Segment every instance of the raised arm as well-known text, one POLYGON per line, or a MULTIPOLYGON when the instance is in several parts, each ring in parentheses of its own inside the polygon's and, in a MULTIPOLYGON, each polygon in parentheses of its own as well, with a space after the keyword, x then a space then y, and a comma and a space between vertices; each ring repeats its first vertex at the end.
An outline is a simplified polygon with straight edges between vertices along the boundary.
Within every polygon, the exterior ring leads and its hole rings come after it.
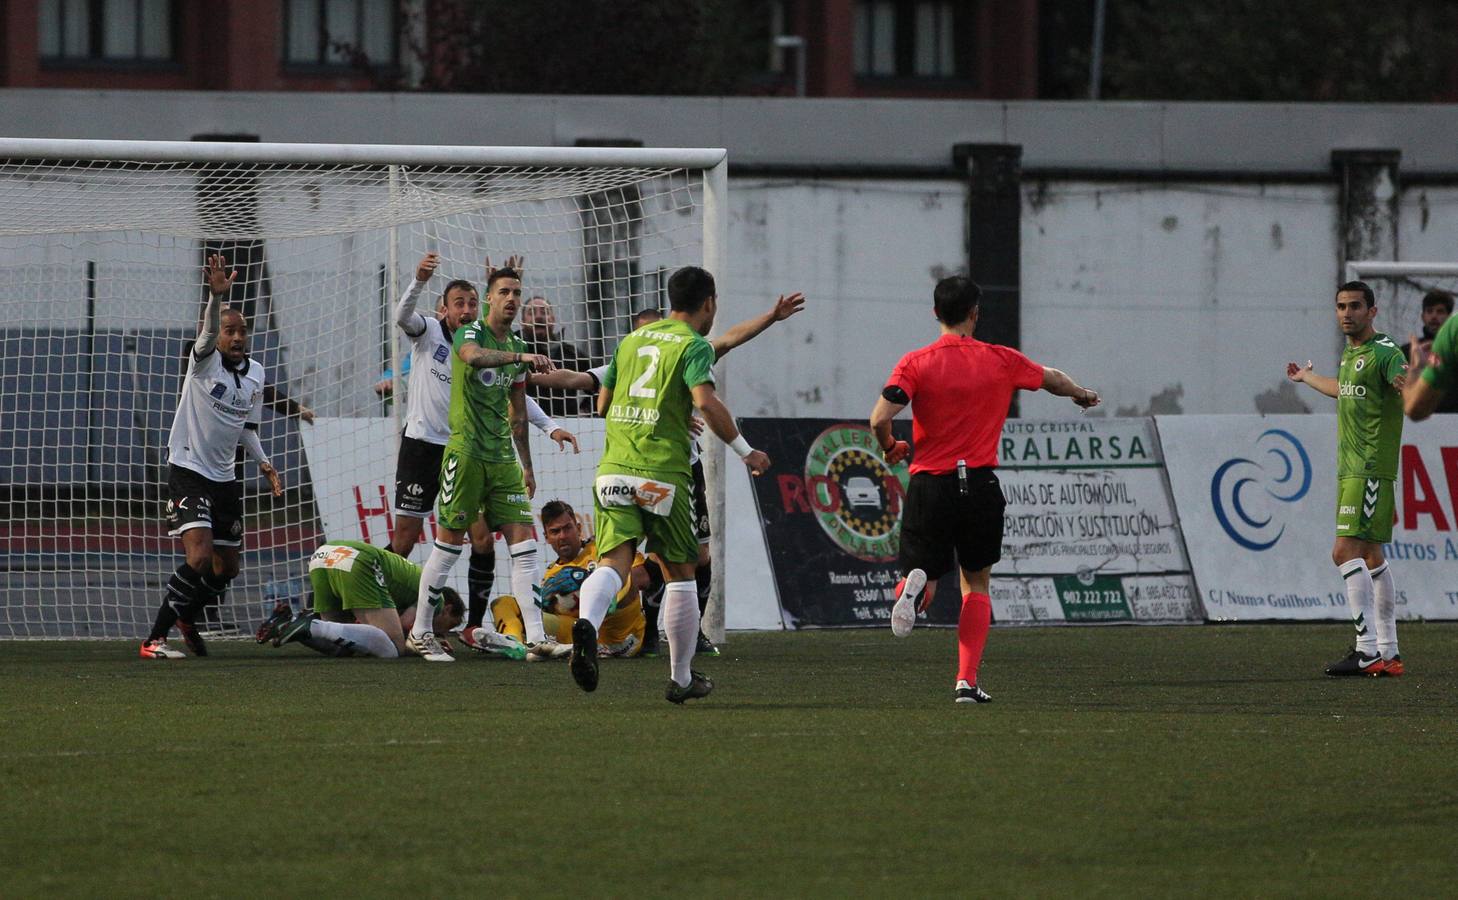
POLYGON ((756 476, 770 469, 771 462, 768 456, 761 451, 752 449, 739 432, 727 407, 719 398, 712 382, 704 382, 692 388, 693 401, 712 432, 732 448, 756 476))
POLYGON ((712 342, 716 361, 724 356, 733 349, 747 342, 760 334, 776 322, 786 320, 803 309, 805 300, 803 293, 797 292, 790 295, 781 295, 769 311, 760 315, 736 324, 728 329, 718 338, 712 342))
POLYGON ((1071 398, 1077 406, 1086 409, 1099 405, 1101 399, 1097 393, 1081 386, 1065 373, 1055 368, 1044 367, 1041 389, 1054 395, 1071 398))
POLYGON ((431 252, 426 254, 418 264, 414 279, 400 299, 395 310, 395 323, 408 336, 417 337, 424 333, 426 326, 424 316, 416 311, 416 305, 426 285, 438 267, 440 259, 438 254, 431 252))
POLYGON ((1336 378, 1318 375, 1313 370, 1313 363, 1308 360, 1304 368, 1294 362, 1288 363, 1286 373, 1289 380, 1294 383, 1304 383, 1320 393, 1332 398, 1337 398, 1339 393, 1339 386, 1336 378))
POLYGON ((205 279, 210 292, 193 350, 195 357, 200 359, 213 351, 221 328, 221 314, 223 302, 226 298, 236 277, 236 271, 227 272, 227 263, 221 255, 215 253, 209 257, 205 266, 205 279))

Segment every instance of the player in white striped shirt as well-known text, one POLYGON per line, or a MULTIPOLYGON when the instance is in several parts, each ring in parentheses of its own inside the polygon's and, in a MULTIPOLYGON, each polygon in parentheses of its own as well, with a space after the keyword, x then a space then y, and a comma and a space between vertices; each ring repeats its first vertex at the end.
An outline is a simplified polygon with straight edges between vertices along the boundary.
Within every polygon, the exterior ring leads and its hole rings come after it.
POLYGON ((243 533, 241 484, 236 477, 234 459, 240 441, 268 479, 274 496, 282 495, 282 480, 265 455, 258 433, 265 382, 264 366, 247 355, 249 328, 240 311, 222 307, 236 277, 219 254, 210 257, 204 271, 210 295, 199 332, 189 355, 186 375, 169 437, 168 517, 169 533, 181 539, 186 557, 170 578, 152 631, 140 647, 142 659, 180 659, 186 655, 168 646, 164 640, 175 623, 189 648, 198 657, 208 652, 194 625, 206 604, 215 603, 238 572, 243 533))

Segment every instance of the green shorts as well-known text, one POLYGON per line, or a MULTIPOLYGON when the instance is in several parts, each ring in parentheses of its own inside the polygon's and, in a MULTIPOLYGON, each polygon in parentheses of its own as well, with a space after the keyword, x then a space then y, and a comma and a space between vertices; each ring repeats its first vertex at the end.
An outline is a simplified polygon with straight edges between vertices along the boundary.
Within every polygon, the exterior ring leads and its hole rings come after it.
POLYGON ((531 510, 522 470, 518 462, 492 462, 479 460, 447 445, 442 458, 439 494, 436 507, 437 525, 455 531, 465 531, 479 516, 484 516, 486 524, 495 531, 505 524, 532 524, 531 510))
POLYGON ((395 605, 386 588, 384 572, 374 554, 388 552, 374 548, 358 549, 327 544, 316 551, 310 562, 309 577, 313 594, 313 610, 321 614, 343 610, 366 609, 394 609, 395 605))
POLYGON ((646 553, 658 553, 667 563, 691 563, 698 559, 699 545, 694 526, 694 502, 691 476, 687 474, 663 477, 644 471, 604 464, 598 470, 594 493, 596 544, 600 556, 618 546, 647 537, 646 553), (605 485, 616 480, 612 476, 623 476, 643 482, 638 497, 617 496, 605 485), (654 512, 664 505, 658 500, 669 491, 672 497, 667 516, 654 512))
POLYGON ((1387 479, 1366 479, 1359 477, 1345 477, 1338 480, 1336 532, 1338 537, 1350 537, 1374 543, 1385 544, 1391 541, 1395 508, 1395 481, 1387 479))

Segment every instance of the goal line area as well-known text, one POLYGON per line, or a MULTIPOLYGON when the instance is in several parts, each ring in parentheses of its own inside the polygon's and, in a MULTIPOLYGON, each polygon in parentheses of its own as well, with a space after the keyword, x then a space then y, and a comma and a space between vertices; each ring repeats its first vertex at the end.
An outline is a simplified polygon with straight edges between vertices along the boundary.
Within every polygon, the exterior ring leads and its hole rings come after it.
MULTIPOLYGON (((723 149, 416 147, 412 146, 0 139, 0 638, 132 637, 144 634, 182 550, 163 525, 168 436, 186 362, 204 304, 203 261, 219 253, 238 274, 228 302, 250 322, 250 355, 266 368, 262 443, 286 485, 283 497, 272 497, 254 462, 238 457, 246 504, 243 568, 218 611, 217 622, 251 628, 279 598, 302 602, 306 558, 324 538, 362 538, 364 525, 347 511, 380 506, 374 483, 383 477, 390 496, 408 379, 402 371, 410 349, 394 322, 394 308, 425 252, 439 253, 442 262, 416 310, 430 316, 446 283, 459 277, 483 288, 487 264, 524 256, 524 299, 541 296, 556 319, 550 340, 570 345, 588 365, 605 362, 639 309, 664 306, 666 274, 687 263, 722 269, 727 178, 723 149)), ((587 511, 602 426, 564 397, 551 411, 584 441, 577 457, 536 445, 537 508, 560 497, 587 511)), ((499 552, 498 585, 507 583, 507 554, 499 552)), ((382 545, 386 529, 377 526, 368 539, 382 545)))

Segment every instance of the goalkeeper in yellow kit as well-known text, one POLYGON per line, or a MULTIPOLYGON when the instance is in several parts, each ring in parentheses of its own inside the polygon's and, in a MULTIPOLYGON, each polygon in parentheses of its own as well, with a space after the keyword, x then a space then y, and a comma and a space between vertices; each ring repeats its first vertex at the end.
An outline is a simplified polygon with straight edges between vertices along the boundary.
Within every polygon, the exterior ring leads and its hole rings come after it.
MULTIPOLYGON (((584 541, 582 529, 575 510, 563 500, 552 500, 543 507, 541 517, 546 542, 557 552, 557 560, 546 568, 540 599, 544 628, 547 634, 564 643, 572 640, 572 628, 578 617, 578 593, 582 584, 599 563, 595 541, 584 541)), ((613 657, 635 657, 643 653, 646 624, 640 593, 649 581, 642 554, 635 554, 629 580, 618 592, 597 633, 599 655, 613 657)), ((520 639, 525 631, 517 598, 503 594, 492 603, 492 612, 499 632, 520 639)))

